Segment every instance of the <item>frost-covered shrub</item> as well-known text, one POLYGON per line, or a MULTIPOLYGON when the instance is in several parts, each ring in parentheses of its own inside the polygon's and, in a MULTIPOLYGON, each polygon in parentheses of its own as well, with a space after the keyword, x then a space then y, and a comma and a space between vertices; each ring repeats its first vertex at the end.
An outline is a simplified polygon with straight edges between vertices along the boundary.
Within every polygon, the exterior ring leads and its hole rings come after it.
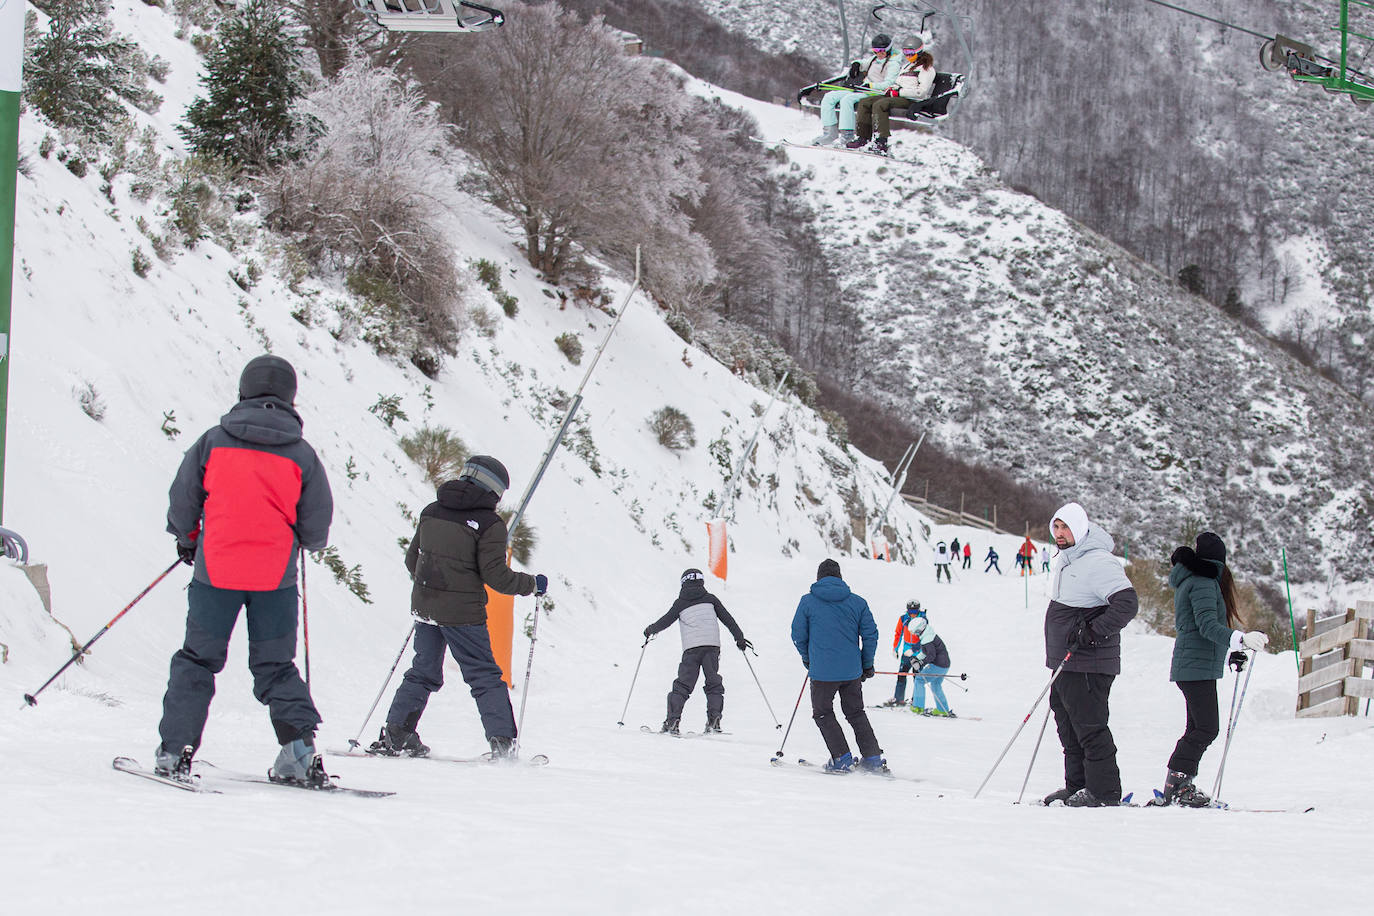
POLYGON ((691 322, 685 314, 679 311, 673 311, 665 319, 665 324, 687 343, 692 343, 693 337, 693 327, 691 322))
MULTIPOLYGON (((538 544, 538 537, 536 529, 529 523, 528 516, 522 516, 519 526, 513 533, 510 544, 512 556, 516 561, 523 565, 527 565, 531 558, 533 549, 538 544)), ((502 519, 509 525, 514 511, 506 508, 497 511, 502 519)))
POLYGON ((83 412, 92 419, 98 422, 102 421, 106 413, 106 405, 92 382, 86 381, 74 388, 74 393, 83 412))
POLYGON ((680 410, 671 406, 666 406, 654 412, 649 419, 649 425, 660 444, 671 450, 680 451, 694 447, 696 443, 694 425, 688 416, 680 410))
POLYGON ((465 315, 463 286, 439 214, 454 206, 453 165, 448 155, 450 127, 440 122, 436 107, 426 101, 419 87, 386 68, 374 67, 359 57, 350 62, 335 79, 303 98, 295 108, 299 117, 312 119, 319 132, 315 145, 300 159, 285 163, 263 182, 263 197, 271 226, 294 236, 296 247, 317 270, 343 269, 350 278, 350 289, 365 287, 372 333, 363 336, 381 352, 402 355, 430 375, 436 374, 444 356, 455 353, 465 315))
POLYGON ((468 314, 471 322, 481 336, 489 338, 494 337, 498 327, 497 323, 498 319, 486 308, 480 305, 474 305, 469 310, 468 314))
POLYGON ((141 247, 137 247, 131 250, 131 266, 134 273, 141 278, 146 278, 151 268, 152 264, 151 260, 141 247))
POLYGON ((583 347, 578 337, 570 332, 565 332, 555 337, 555 343, 558 348, 568 359, 574 365, 579 365, 583 355, 583 347))
POLYGON ((437 486, 448 480, 456 478, 470 454, 466 445, 447 427, 431 427, 426 425, 416 432, 401 439, 400 444, 407 456, 422 468, 427 480, 437 486))

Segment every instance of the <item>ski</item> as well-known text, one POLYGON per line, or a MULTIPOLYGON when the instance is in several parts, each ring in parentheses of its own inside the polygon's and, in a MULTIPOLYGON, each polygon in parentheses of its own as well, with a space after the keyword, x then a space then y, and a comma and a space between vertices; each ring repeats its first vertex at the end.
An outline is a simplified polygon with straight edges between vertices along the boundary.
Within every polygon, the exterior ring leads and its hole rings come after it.
POLYGON ((222 794, 218 790, 203 786, 197 777, 193 776, 191 780, 184 780, 158 774, 153 770, 142 767, 136 759, 121 756, 113 759, 112 766, 115 770, 137 776, 185 791, 208 794, 222 794))
POLYGON ((781 145, 798 149, 847 153, 875 158, 906 165, 914 165, 915 163, 895 158, 891 152, 885 154, 872 152, 862 148, 850 149, 844 146, 822 145, 815 145, 785 140, 779 141, 771 141, 756 137, 750 137, 750 139, 767 147, 774 149, 781 145))
MULTIPOLYGON (((982 721, 982 717, 957 715, 951 716, 937 716, 926 713, 913 713, 925 718, 940 719, 948 719, 970 721, 982 721)), ((890 706, 883 704, 874 704, 866 706, 867 709, 895 709, 905 711, 909 711, 910 707, 906 705, 890 706)))
POLYGON ((1154 797, 1145 803, 1145 807, 1175 807, 1181 809, 1227 811, 1242 813, 1310 813, 1315 810, 1315 806, 1288 808, 1261 809, 1253 808, 1241 808, 1232 806, 1227 803, 1214 801, 1203 807, 1194 809, 1189 806, 1173 805, 1164 800, 1163 792, 1155 788, 1153 791, 1154 797))
POLYGON ((506 763, 517 763, 529 766, 543 766, 549 764, 549 759, 546 755, 538 754, 528 758, 518 758, 514 760, 507 758, 494 758, 490 752, 472 757, 429 754, 423 756, 370 754, 360 750, 351 750, 333 749, 325 752, 332 756, 354 759, 399 759, 428 760, 446 763, 474 765, 478 764, 491 765, 506 763))
POLYGON ((209 772, 193 773, 197 776, 208 776, 211 781, 226 781, 270 786, 330 794, 343 794, 361 797, 376 798, 392 796, 395 792, 389 791, 360 789, 339 785, 334 781, 335 777, 330 777, 330 782, 323 786, 313 786, 297 783, 275 781, 266 776, 257 776, 219 768, 208 761, 198 760, 192 766, 209 772))
MULTIPOLYGON (((920 783, 926 781, 920 778, 898 775, 889 770, 879 771, 872 771, 861 769, 856 765, 852 771, 831 771, 824 769, 823 765, 803 758, 797 758, 795 762, 800 767, 812 772, 827 776, 846 775, 875 776, 888 779, 920 783)), ((781 758, 776 756, 770 759, 770 765, 777 767, 785 767, 786 761, 781 758)))

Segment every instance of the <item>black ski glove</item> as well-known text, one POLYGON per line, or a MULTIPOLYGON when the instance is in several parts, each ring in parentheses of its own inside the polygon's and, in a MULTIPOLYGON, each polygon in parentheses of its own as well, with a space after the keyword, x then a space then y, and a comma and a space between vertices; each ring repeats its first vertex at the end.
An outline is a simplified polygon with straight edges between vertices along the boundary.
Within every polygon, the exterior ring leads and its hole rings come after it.
POLYGON ((535 577, 535 596, 542 596, 546 594, 548 585, 548 581, 547 576, 538 573, 535 577))
POLYGON ((753 649, 753 644, 748 640, 742 636, 736 640, 737 648, 742 651, 749 649, 753 649))
POLYGON ((647 627, 643 630, 643 635, 647 642, 650 638, 654 635, 651 628, 647 627))
POLYGON ((867 680, 875 676, 875 668, 871 666, 863 668, 862 680, 867 680))
POLYGON ((177 554, 181 562, 189 566, 194 566, 197 549, 197 544, 194 542, 189 545, 185 545, 178 541, 176 546, 177 554))
POLYGON ((1230 653, 1228 660, 1228 664, 1231 669, 1237 673, 1243 671, 1248 661, 1248 657, 1245 652, 1237 650, 1230 653))
POLYGON ((809 672, 809 658, 806 656, 802 656, 802 660, 804 668, 806 668, 809 672))
POLYGON ((1095 635, 1090 625, 1084 620, 1079 620, 1070 632, 1068 643, 1070 650, 1092 646, 1095 640, 1095 635))

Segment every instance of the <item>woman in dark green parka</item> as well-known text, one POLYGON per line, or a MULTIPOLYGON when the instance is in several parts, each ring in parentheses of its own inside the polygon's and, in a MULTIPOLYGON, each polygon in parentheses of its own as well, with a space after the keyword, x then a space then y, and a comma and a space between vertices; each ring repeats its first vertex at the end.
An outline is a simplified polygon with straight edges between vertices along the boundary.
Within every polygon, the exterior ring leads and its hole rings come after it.
POLYGON ((1257 630, 1240 634, 1241 619, 1237 608, 1234 581, 1225 561, 1227 549, 1219 536, 1209 531, 1197 536, 1195 549, 1183 545, 1173 552, 1169 583, 1175 590, 1175 626, 1177 635, 1172 660, 1170 677, 1184 695, 1186 706, 1186 728, 1169 760, 1162 802, 1192 807, 1207 807, 1212 800, 1193 785, 1202 755, 1219 734, 1219 710, 1216 683, 1223 675, 1227 651, 1238 635, 1240 645, 1255 652, 1267 645, 1268 637, 1257 630))

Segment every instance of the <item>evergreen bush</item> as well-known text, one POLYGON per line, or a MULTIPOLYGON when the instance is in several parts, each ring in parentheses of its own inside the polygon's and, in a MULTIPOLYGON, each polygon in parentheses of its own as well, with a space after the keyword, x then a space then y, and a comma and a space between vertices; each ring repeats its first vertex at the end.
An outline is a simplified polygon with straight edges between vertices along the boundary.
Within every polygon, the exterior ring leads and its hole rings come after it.
POLYGON ((674 451, 681 451, 695 446, 696 442, 694 426, 689 417, 682 411, 672 406, 666 406, 654 412, 649 419, 649 425, 660 444, 674 451))

